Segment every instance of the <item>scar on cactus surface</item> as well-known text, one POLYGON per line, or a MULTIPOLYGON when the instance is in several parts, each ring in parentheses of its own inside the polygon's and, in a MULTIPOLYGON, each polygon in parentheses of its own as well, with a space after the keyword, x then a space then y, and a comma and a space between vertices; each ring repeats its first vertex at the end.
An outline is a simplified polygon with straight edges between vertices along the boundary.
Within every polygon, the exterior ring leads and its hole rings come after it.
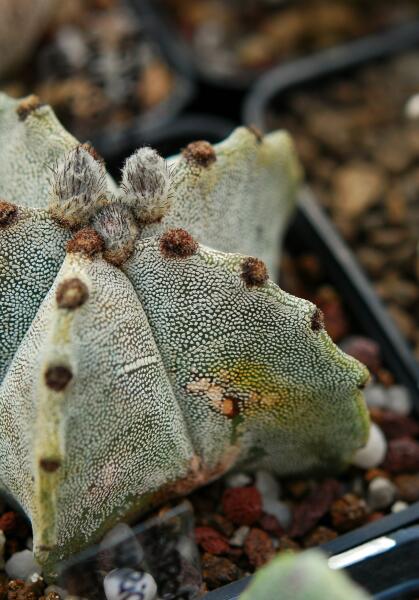
POLYGON ((91 147, 80 144, 62 128, 49 107, 38 104, 21 120, 19 102, 0 96, 0 349, 0 487, 17 501, 32 521, 35 556, 52 574, 54 563, 100 538, 117 521, 134 517, 164 499, 186 493, 234 468, 269 468, 281 476, 341 468, 366 441, 369 423, 361 390, 369 374, 360 363, 338 350, 324 330, 315 305, 285 293, 267 277, 273 263, 275 237, 282 230, 294 203, 299 171, 289 138, 280 131, 258 140, 251 131, 240 127, 226 141, 212 147, 213 161, 195 161, 188 151, 167 163, 151 148, 142 148, 126 161, 118 189, 91 147), (248 251, 252 243, 269 267, 248 251), (263 236, 258 227, 267 220, 263 236))

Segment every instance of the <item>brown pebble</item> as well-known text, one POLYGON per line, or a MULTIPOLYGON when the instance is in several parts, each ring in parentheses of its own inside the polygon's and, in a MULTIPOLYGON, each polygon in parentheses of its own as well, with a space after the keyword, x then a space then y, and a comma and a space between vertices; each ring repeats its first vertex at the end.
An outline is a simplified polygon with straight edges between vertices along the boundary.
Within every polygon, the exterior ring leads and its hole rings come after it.
POLYGON ((51 389, 58 392, 65 389, 72 378, 72 374, 70 370, 66 367, 61 365, 54 365, 49 367, 45 373, 45 381, 47 386, 51 389))
POLYGON ((268 274, 267 269, 265 264, 262 260, 252 257, 248 257, 242 261, 241 266, 241 276, 245 283, 247 287, 258 287, 264 285, 268 280, 268 274))
POLYGON ((342 341, 340 346, 343 351, 358 360, 362 363, 367 366, 368 369, 376 373, 381 366, 381 352, 379 344, 372 339, 362 336, 351 336, 342 341))
POLYGON ((382 465, 384 469, 386 469, 392 473, 400 473, 414 471, 419 471, 419 443, 409 438, 398 438, 389 442, 386 456, 382 465))
POLYGON ((17 214, 17 207, 10 203, 0 199, 0 227, 7 227, 15 221, 17 214))
POLYGON ((187 258, 195 254, 199 248, 198 244, 190 234, 185 229, 170 229, 160 237, 160 250, 163 256, 167 258, 187 258))
POLYGON ((323 482, 308 496, 295 507, 293 513, 293 520, 291 528, 289 532, 290 537, 301 537, 307 534, 329 510, 333 502, 339 495, 341 491, 341 486, 337 480, 330 479, 323 482))
POLYGON ((31 95, 21 100, 16 109, 17 114, 20 121, 25 121, 30 114, 42 106, 42 104, 38 96, 35 95, 31 95))
POLYGON ((419 435, 419 425, 417 421, 407 416, 398 414, 388 410, 381 410, 375 407, 370 409, 370 415, 372 420, 380 427, 387 439, 395 439, 405 437, 414 437, 419 435))
POLYGON ((67 242, 67 253, 80 253, 86 256, 91 257, 103 250, 104 246, 103 240, 96 230, 90 227, 86 227, 78 231, 72 239, 67 242))
POLYGON ((272 541, 268 534, 260 528, 252 528, 249 533, 244 543, 244 551, 253 567, 259 568, 268 562, 273 557, 275 553, 272 541))
POLYGON ((184 158, 188 161, 205 168, 209 166, 216 161, 216 155, 214 150, 211 144, 207 141, 203 140, 192 142, 182 150, 182 154, 184 158))
POLYGON ((220 514, 211 514, 210 516, 202 520, 202 525, 206 525, 214 528, 229 539, 234 533, 235 527, 231 521, 224 516, 220 514))
POLYGON ((337 537, 337 532, 330 528, 322 526, 319 526, 304 538, 303 542, 304 548, 309 548, 313 547, 329 542, 337 537))
POLYGON ((365 481, 369 482, 378 477, 389 479, 389 475, 385 470, 378 468, 373 468, 371 469, 370 469, 364 473, 364 477, 365 481))
POLYGON ((208 587, 209 590, 212 590, 232 582, 238 579, 242 576, 242 572, 237 565, 227 558, 215 556, 206 552, 202 557, 201 561, 203 578, 208 587))
POLYGON ((324 315, 324 325, 326 330, 334 342, 338 342, 346 336, 349 330, 349 324, 343 308, 341 300, 333 288, 329 286, 322 286, 318 291, 313 301, 322 311, 324 315))
POLYGON ((60 308, 73 309, 80 306, 85 303, 89 295, 87 286, 78 278, 71 278, 60 283, 56 291, 56 298, 57 304, 60 308))
POLYGON ((389 387, 395 384, 395 379, 393 374, 389 371, 383 368, 380 368, 376 373, 376 375, 378 382, 382 383, 385 387, 389 387))
POLYGON ((300 549, 301 547, 299 543, 287 535, 283 535, 279 540, 277 548, 277 552, 279 552, 291 550, 295 551, 300 549))
POLYGON ((41 596, 40 595, 39 600, 61 600, 60 596, 57 592, 51 591, 46 594, 47 595, 41 596))
POLYGON ((344 532, 349 531, 363 524, 366 520, 368 516, 368 508, 366 502, 355 494, 347 493, 332 504, 330 511, 333 527, 337 529, 340 532, 344 532))
POLYGON ((7 511, 1 515, 0 520, 0 529, 7 535, 15 531, 18 523, 18 519, 17 514, 13 511, 7 511))
POLYGON ((307 480, 295 480, 293 481, 288 481, 286 484, 286 488, 292 497, 296 499, 300 499, 309 493, 310 489, 310 486, 307 480))
POLYGON ((284 534, 284 530, 277 518, 273 515, 267 514, 265 512, 259 520, 259 525, 265 532, 271 533, 279 538, 284 534))
POLYGON ((419 500, 419 474, 403 474, 395 477, 394 480, 394 484, 396 485, 398 492, 398 497, 402 500, 411 503, 415 502, 419 500))
POLYGON ((197 543, 204 551, 214 555, 225 554, 229 551, 230 547, 227 539, 218 531, 211 527, 205 526, 195 527, 195 539, 197 543))

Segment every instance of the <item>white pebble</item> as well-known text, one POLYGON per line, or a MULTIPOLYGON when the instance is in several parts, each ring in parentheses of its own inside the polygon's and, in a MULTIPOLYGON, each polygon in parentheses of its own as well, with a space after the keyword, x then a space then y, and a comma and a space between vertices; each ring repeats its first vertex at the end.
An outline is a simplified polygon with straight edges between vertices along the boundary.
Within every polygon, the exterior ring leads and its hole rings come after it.
POLYGON ((368 408, 388 408, 388 397, 386 388, 380 384, 370 384, 364 389, 364 395, 368 408))
POLYGON ((239 473, 233 473, 227 477, 225 482, 227 487, 231 488, 242 487, 248 486, 252 482, 252 478, 247 474, 238 472, 239 473))
POLYGON ((394 502, 397 491, 396 487, 390 480, 383 477, 377 477, 372 479, 369 485, 367 498, 369 506, 372 510, 383 509, 387 508, 394 502))
POLYGON ((398 500, 400 501, 396 501, 391 508, 391 512, 394 513, 400 512, 408 508, 409 507, 408 503, 407 503, 404 501, 398 500))
POLYGON ((384 435, 379 427, 373 422, 370 427, 369 437, 366 445, 356 452, 352 460, 352 464, 364 469, 369 469, 377 467, 384 459, 387 449, 387 443, 384 435))
POLYGON ((419 94, 416 94, 411 97, 410 97, 405 106, 405 114, 408 118, 412 119, 416 119, 419 118, 419 94))
POLYGON ((33 553, 28 549, 14 553, 5 564, 5 569, 8 576, 13 579, 21 579, 25 580, 34 573, 41 573, 42 569, 39 564, 35 561, 33 553))
POLYGON ((284 502, 269 498, 263 498, 263 511, 268 514, 273 515, 284 529, 288 529, 291 524, 292 515, 289 506, 284 502))
POLYGON ((255 484, 256 488, 258 489, 263 498, 268 498, 277 499, 280 495, 281 491, 279 482, 275 478, 272 474, 268 472, 263 470, 256 471, 255 484))
POLYGON ((412 410, 412 402, 409 390, 405 386, 399 385, 393 385, 387 389, 387 393, 388 403, 387 407, 394 412, 400 415, 405 416, 409 415, 412 410))
POLYGON ((234 534, 230 539, 229 541, 230 545, 237 547, 242 547, 247 536, 250 530, 250 526, 241 526, 236 530, 234 534))
POLYGON ((132 569, 125 568, 121 569, 116 569, 112 571, 105 577, 103 582, 105 593, 107 600, 122 600, 129 597, 141 598, 143 600, 155 600, 157 593, 157 586, 153 577, 148 573, 136 571, 132 569))

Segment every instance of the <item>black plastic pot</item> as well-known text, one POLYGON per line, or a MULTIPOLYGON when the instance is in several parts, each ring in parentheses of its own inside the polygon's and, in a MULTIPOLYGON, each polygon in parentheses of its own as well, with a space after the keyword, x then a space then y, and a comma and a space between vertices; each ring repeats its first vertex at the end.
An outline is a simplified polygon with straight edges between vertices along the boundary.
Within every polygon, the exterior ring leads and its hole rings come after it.
POLYGON ((233 122, 223 118, 204 114, 190 114, 180 117, 163 127, 146 130, 134 127, 121 136, 117 135, 102 140, 106 146, 104 156, 107 161, 107 167, 113 176, 118 179, 120 170, 126 158, 139 147, 146 145, 153 147, 163 156, 168 157, 176 154, 191 141, 203 139, 212 143, 218 142, 226 138, 237 125, 233 122))
MULTIPOLYGON (((246 92, 260 77, 261 71, 244 70, 230 75, 216 74, 207 69, 200 59, 195 54, 190 45, 177 28, 175 23, 159 0, 129 0, 130 4, 139 14, 142 22, 158 41, 164 53, 168 56, 176 57, 180 71, 212 90, 212 94, 218 92, 231 95, 225 97, 235 98, 234 94, 246 92)), ((278 69, 286 68, 292 70, 295 64, 301 63, 301 59, 286 59, 278 69)), ((283 5, 288 1, 284 0, 283 5)), ((214 94, 213 98, 218 98, 214 94)), ((223 110, 227 109, 224 105, 223 110)))

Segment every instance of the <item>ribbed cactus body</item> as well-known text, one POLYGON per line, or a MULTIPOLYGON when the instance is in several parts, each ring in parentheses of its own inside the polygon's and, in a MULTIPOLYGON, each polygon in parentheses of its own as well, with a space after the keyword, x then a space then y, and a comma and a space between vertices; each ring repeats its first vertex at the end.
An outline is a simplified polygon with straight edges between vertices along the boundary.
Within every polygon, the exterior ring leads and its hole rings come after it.
POLYGON ((120 190, 106 175, 102 164, 89 146, 81 146, 62 129, 49 108, 36 105, 21 119, 21 105, 3 97, 0 102, 0 192, 0 430, 0 483, 21 505, 33 522, 35 555, 47 566, 95 541, 119 519, 127 519, 172 496, 184 494, 237 466, 268 468, 283 476, 341 468, 366 440, 369 421, 360 389, 369 375, 359 363, 341 352, 324 331, 318 309, 312 303, 288 295, 267 277, 275 268, 276 244, 294 204, 299 172, 289 137, 279 131, 261 140, 244 127, 216 147, 200 141, 187 147, 181 156, 170 160, 168 166, 147 148, 139 151, 125 165, 120 190))

